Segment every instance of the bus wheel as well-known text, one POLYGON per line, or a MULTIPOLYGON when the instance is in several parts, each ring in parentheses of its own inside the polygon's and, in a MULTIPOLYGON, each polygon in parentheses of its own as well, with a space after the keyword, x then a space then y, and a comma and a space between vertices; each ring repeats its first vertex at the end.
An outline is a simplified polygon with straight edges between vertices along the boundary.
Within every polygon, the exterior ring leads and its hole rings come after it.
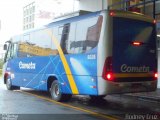
POLYGON ((65 101, 69 101, 71 97, 71 95, 69 94, 65 94, 61 93, 59 85, 57 80, 55 80, 54 82, 53 80, 50 91, 52 99, 59 102, 65 101))
POLYGON ((13 90, 13 86, 12 85, 11 80, 8 76, 6 79, 6 86, 8 90, 13 90))
POLYGON ((6 86, 8 90, 19 90, 21 88, 17 86, 13 86, 10 78, 8 76, 6 79, 6 86))

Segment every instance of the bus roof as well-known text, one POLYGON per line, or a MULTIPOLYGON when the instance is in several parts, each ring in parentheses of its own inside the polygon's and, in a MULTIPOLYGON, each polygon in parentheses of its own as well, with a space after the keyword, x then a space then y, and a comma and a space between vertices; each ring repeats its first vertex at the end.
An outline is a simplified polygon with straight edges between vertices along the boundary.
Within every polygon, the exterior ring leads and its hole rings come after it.
POLYGON ((93 17, 94 17, 100 14, 101 12, 102 11, 99 11, 95 12, 88 12, 88 13, 77 16, 75 16, 68 18, 56 21, 58 20, 54 21, 56 20, 54 20, 48 24, 43 26, 39 28, 37 28, 30 30, 26 31, 23 33, 24 35, 30 33, 30 32, 34 32, 34 31, 43 29, 48 28, 59 25, 72 22, 81 20, 86 18, 93 17))
POLYGON ((117 17, 121 17, 133 19, 144 21, 149 22, 153 22, 154 19, 151 17, 140 13, 128 11, 124 11, 116 10, 113 10, 109 11, 115 13, 115 15, 113 16, 117 17))
MULTIPOLYGON (((91 12, 86 12, 86 14, 82 14, 82 15, 80 14, 79 16, 75 16, 68 18, 65 19, 65 18, 61 20, 56 20, 56 21, 54 20, 48 24, 43 26, 39 28, 35 28, 31 30, 26 30, 28 31, 23 32, 23 35, 29 34, 31 32, 38 31, 36 30, 41 30, 47 28, 48 28, 59 25, 72 22, 78 21, 86 18, 98 16, 101 12, 106 12, 109 10, 101 10, 103 11, 91 12)), ((110 10, 110 12, 115 12, 117 17, 123 17, 128 18, 137 19, 149 22, 153 22, 153 18, 150 17, 139 13, 130 12, 117 10, 110 10)))

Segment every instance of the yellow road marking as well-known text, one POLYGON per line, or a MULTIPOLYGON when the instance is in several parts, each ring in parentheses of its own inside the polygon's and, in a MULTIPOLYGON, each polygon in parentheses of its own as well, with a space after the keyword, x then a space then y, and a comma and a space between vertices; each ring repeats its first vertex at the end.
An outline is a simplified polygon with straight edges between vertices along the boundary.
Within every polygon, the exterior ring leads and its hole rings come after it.
POLYGON ((61 59, 66 73, 70 86, 73 94, 79 94, 79 92, 77 88, 76 84, 73 77, 69 66, 66 59, 61 47, 58 41, 55 36, 54 36, 50 30, 47 31, 49 35, 52 39, 53 43, 55 44, 57 48, 61 59))
POLYGON ((104 115, 96 112, 90 111, 90 110, 77 107, 67 104, 59 102, 56 101, 48 98, 37 95, 23 91, 17 91, 20 92, 25 93, 36 97, 50 102, 63 106, 67 107, 81 111, 88 113, 95 116, 107 119, 112 120, 120 120, 117 118, 115 118, 108 115, 104 115))

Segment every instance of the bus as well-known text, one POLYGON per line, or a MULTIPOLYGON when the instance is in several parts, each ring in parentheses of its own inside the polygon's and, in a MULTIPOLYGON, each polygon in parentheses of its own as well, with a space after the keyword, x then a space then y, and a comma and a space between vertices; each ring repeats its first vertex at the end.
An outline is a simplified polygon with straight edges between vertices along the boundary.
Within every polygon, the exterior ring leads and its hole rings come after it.
POLYGON ((109 94, 114 94, 151 91, 155 91, 157 87, 157 65, 156 30, 156 21, 153 19, 144 15, 136 13, 112 10, 113 11, 106 10, 95 12, 82 15, 79 15, 54 21, 38 29, 34 29, 13 37, 3 46, 6 52, 3 69, 4 84, 6 84, 8 90, 20 89, 22 87, 30 88, 35 90, 48 91, 51 93, 51 97, 56 101, 68 101, 72 95, 88 95, 93 99, 97 99, 102 98, 109 94))

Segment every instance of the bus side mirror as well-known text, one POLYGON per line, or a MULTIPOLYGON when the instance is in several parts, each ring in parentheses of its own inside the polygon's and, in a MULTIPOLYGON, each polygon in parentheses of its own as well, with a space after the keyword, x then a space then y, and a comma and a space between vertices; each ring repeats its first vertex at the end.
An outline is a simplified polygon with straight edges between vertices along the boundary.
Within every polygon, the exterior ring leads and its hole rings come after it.
POLYGON ((7 50, 8 47, 6 43, 5 45, 4 43, 3 50, 7 50))

